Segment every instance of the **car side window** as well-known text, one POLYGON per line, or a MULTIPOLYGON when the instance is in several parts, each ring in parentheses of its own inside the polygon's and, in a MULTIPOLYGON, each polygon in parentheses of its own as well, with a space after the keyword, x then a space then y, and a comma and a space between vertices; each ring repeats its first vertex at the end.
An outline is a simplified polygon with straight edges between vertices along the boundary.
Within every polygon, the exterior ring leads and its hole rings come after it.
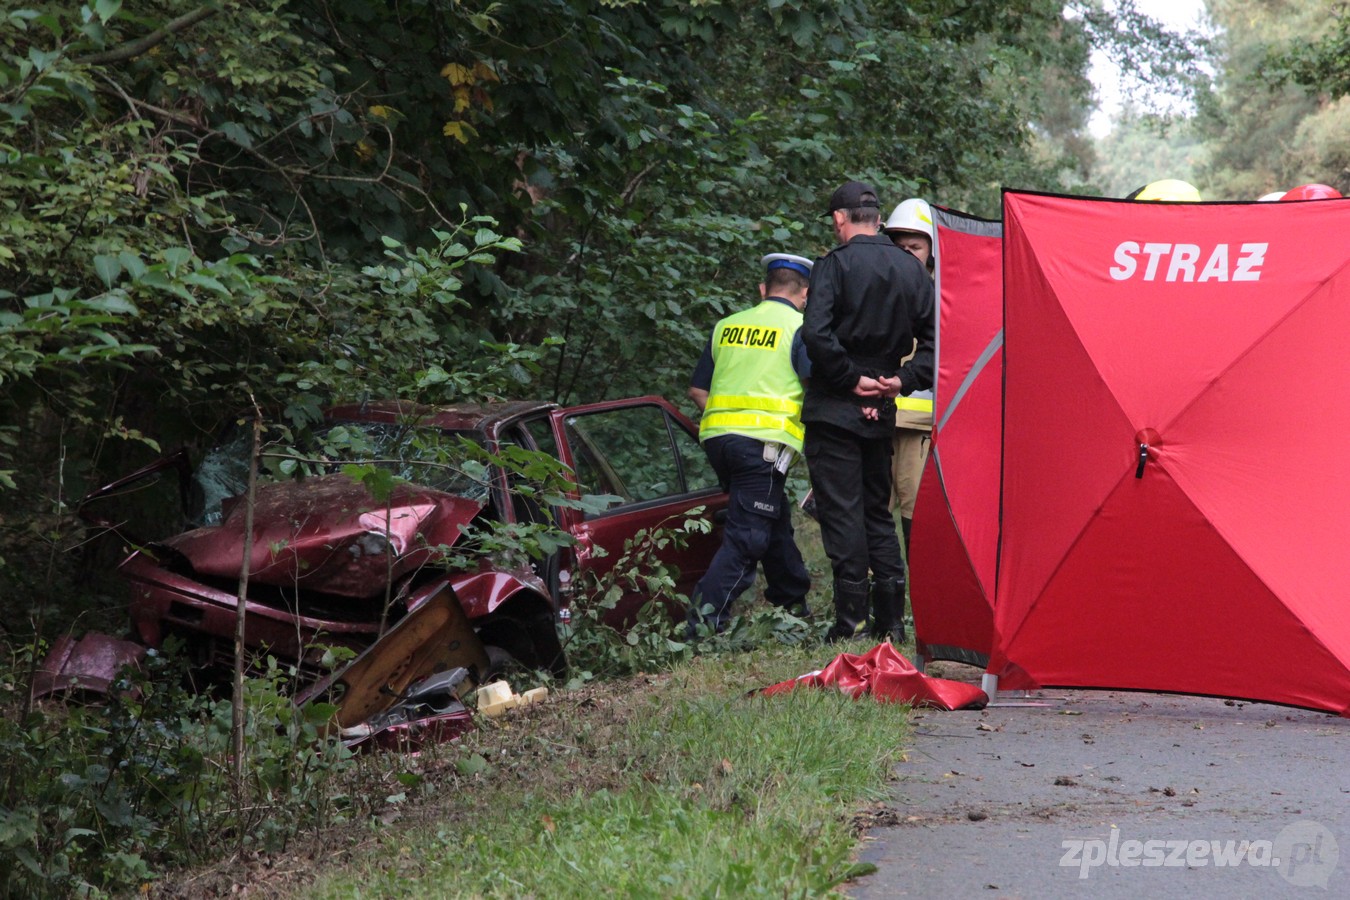
POLYGON ((529 435, 538 449, 560 461, 562 458, 553 432, 550 418, 546 416, 526 420, 520 424, 529 435))
POLYGON ((606 410, 569 416, 565 422, 580 476, 583 457, 590 457, 589 461, 603 472, 614 493, 629 503, 647 502, 685 493, 681 470, 664 411, 658 407, 645 405, 606 410))
POLYGON ((618 479, 591 440, 586 429, 578 426, 578 421, 584 417, 572 416, 565 421, 565 430, 568 443, 572 451, 575 477, 582 495, 608 494, 622 497, 626 503, 633 498, 627 495, 618 479))

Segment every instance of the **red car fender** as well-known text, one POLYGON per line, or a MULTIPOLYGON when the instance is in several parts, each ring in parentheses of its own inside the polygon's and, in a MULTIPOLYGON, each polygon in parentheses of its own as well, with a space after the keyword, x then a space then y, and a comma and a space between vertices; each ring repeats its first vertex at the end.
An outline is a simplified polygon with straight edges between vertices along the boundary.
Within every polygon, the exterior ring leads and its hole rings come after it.
MULTIPOLYGON (((488 569, 476 572, 451 575, 451 584, 468 618, 473 621, 487 617, 514 597, 524 591, 543 598, 549 598, 549 593, 543 581, 531 573, 512 573, 499 570, 488 569)), ((409 600, 409 608, 413 609, 425 599, 418 597, 409 600)))

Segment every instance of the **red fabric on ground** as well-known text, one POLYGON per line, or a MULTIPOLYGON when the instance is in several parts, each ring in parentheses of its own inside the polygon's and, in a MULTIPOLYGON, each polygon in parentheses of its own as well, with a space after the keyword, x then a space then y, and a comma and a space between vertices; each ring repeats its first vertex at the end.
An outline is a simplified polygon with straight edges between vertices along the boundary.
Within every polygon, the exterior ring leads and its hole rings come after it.
POLYGON ((762 689, 761 694, 768 695, 783 693, 805 685, 820 687, 835 686, 842 692, 856 699, 868 694, 883 702, 908 703, 917 706, 947 710, 984 708, 989 698, 979 687, 965 683, 924 676, 888 642, 878 645, 864 655, 840 654, 823 669, 762 689))

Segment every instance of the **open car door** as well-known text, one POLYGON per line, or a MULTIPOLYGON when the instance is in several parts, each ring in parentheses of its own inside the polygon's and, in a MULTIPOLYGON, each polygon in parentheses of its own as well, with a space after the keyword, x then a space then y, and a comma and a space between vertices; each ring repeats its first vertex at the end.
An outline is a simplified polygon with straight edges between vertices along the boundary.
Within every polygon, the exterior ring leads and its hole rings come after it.
MULTIPOLYGON (((721 524, 728 499, 698 442, 696 428, 667 401, 655 396, 563 408, 551 414, 563 461, 573 468, 582 495, 612 495, 621 498, 599 514, 563 509, 566 528, 577 537, 575 578, 600 577, 610 571, 625 552, 625 541, 639 530, 678 527, 695 510, 715 524, 709 532, 690 535, 686 548, 672 543, 653 551, 661 563, 677 568, 677 590, 687 595, 703 575, 721 540, 721 524), (606 555, 598 556, 595 548, 603 549, 606 555)), ((621 618, 630 619, 650 597, 634 594, 623 598, 617 611, 621 618)))

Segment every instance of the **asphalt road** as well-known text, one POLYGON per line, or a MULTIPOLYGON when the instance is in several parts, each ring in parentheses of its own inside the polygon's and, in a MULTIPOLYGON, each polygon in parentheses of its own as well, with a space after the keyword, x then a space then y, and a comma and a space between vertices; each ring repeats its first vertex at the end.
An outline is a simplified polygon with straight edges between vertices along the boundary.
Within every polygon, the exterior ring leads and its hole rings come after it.
POLYGON ((1019 699, 1000 694, 999 705, 980 712, 915 711, 911 753, 897 768, 892 826, 872 829, 861 858, 878 869, 845 887, 852 897, 1048 898, 1091 895, 1095 897, 1204 898, 1350 896, 1350 719, 1265 704, 1127 692, 1044 691, 1027 699, 1036 705, 1010 705, 1019 699))

